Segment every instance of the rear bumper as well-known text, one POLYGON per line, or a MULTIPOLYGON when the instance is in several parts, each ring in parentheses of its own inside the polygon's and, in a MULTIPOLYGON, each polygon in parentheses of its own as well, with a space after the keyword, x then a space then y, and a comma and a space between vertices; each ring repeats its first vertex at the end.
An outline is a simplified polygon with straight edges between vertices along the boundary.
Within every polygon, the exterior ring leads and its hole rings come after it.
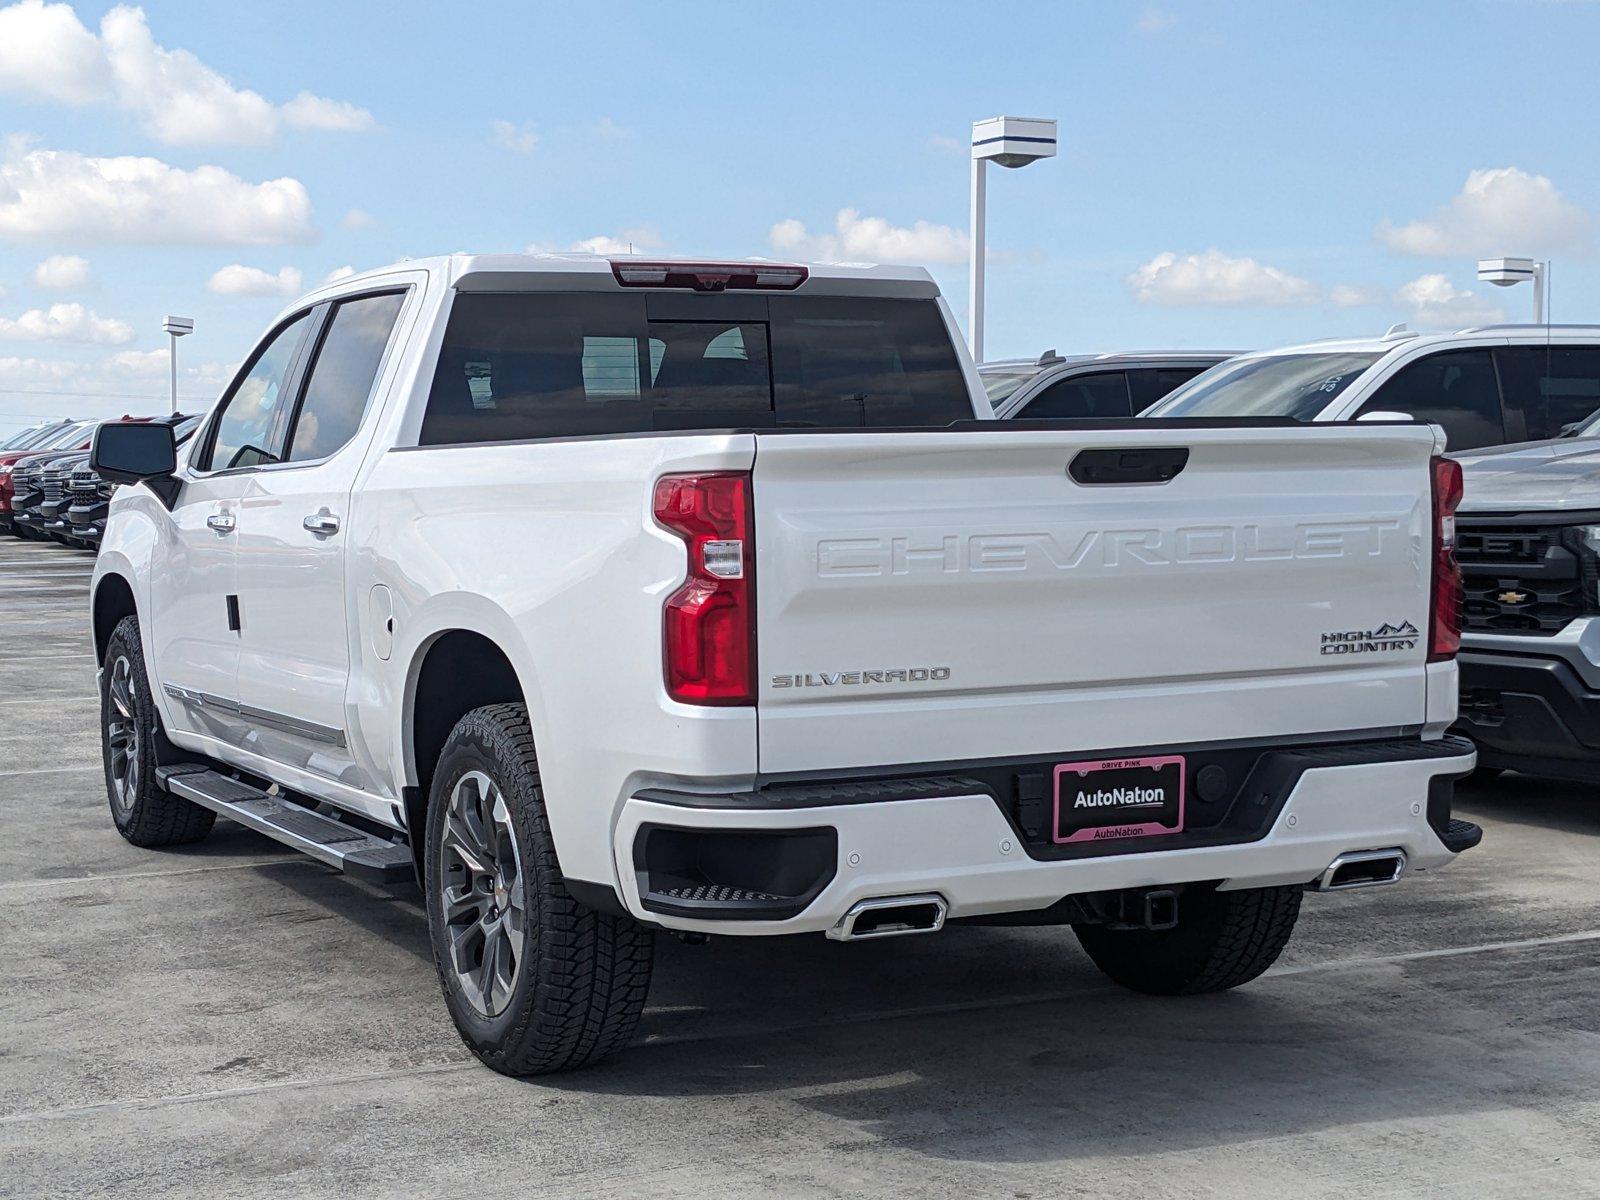
POLYGON ((1565 657, 1466 650, 1459 656, 1462 686, 1460 717, 1454 731, 1471 738, 1478 745, 1480 765, 1593 781, 1600 758, 1600 688, 1591 687, 1565 657))
MULTIPOLYGON (((1456 856, 1447 841, 1453 780, 1473 770, 1475 758, 1469 742, 1447 740, 1371 743, 1382 753, 1350 754, 1351 746, 1316 753, 1286 782, 1268 815, 1230 840, 1172 834, 1167 848, 1142 850, 1140 841, 1117 844, 1114 853, 1052 858, 1053 848, 1028 841, 1012 813, 972 776, 941 776, 929 795, 878 800, 872 786, 819 786, 809 790, 824 802, 803 806, 757 806, 761 794, 714 796, 651 789, 625 801, 613 837, 622 905, 639 919, 672 928, 750 935, 827 931, 861 901, 907 895, 937 895, 946 903, 951 920, 1046 909, 1068 895, 1209 881, 1230 889, 1311 883, 1342 853, 1399 848, 1414 870, 1442 867, 1456 856), (708 833, 724 843, 730 835, 787 835, 760 850, 785 869, 783 885, 746 877, 734 884, 734 893, 768 906, 691 915, 688 906, 664 899, 649 871, 648 841, 664 830, 708 833), (786 886, 796 893, 794 906, 769 904, 786 886)), ((722 883, 708 872, 711 896, 722 883)), ((1255 798, 1242 791, 1238 802, 1248 806, 1255 798)))

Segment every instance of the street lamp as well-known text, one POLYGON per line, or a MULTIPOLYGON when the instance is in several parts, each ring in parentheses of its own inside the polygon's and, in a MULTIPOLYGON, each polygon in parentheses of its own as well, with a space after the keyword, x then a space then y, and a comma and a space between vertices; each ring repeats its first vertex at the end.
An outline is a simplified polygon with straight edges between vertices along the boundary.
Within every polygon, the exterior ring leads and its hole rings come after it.
POLYGON ((1532 281, 1534 290, 1534 324, 1543 324, 1545 320, 1545 293, 1548 264, 1529 258, 1507 258, 1481 259, 1478 264, 1478 280, 1502 287, 1509 287, 1524 281, 1532 281))
POLYGON ((1002 167, 1019 168, 1039 159, 1056 156, 1057 122, 1053 119, 1018 118, 1001 116, 974 122, 972 134, 971 211, 969 241, 969 341, 974 361, 983 361, 984 315, 985 211, 986 164, 991 161, 1002 167))
POLYGON ((178 413, 177 384, 177 342, 179 338, 194 332, 194 322, 192 318, 168 315, 163 320, 163 330, 170 335, 170 401, 172 413, 178 413))

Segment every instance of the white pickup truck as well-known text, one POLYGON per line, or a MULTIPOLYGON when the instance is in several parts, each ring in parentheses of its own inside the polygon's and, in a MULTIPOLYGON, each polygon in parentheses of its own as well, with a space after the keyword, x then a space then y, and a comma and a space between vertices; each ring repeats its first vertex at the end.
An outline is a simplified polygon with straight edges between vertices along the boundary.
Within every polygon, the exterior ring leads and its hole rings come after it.
POLYGON ((821 932, 841 941, 938 931, 947 920, 1073 926, 1090 957, 1117 982, 1167 995, 1230 988, 1266 970, 1288 939, 1304 892, 1381 884, 1450 862, 1480 831, 1451 816, 1452 781, 1474 767, 1471 744, 1445 735, 1456 715, 1458 587, 1450 541, 1459 476, 1432 426, 1407 422, 1311 427, 1288 421, 996 423, 937 288, 921 270, 544 256, 459 256, 398 264, 317 290, 285 312, 249 357, 179 462, 166 425, 102 425, 93 465, 117 490, 92 585, 108 792, 117 829, 140 846, 198 840, 219 813, 353 873, 421 880, 444 997, 466 1044, 492 1068, 517 1075, 580 1066, 625 1044, 644 1005, 657 929, 685 937, 821 932))

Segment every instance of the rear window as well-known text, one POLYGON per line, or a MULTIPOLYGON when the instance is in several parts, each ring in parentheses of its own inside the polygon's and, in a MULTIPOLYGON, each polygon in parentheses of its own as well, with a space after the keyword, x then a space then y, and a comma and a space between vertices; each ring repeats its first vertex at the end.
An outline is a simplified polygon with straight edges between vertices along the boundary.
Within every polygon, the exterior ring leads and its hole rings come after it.
POLYGON ((423 445, 486 442, 638 432, 755 427, 843 428, 945 425, 974 416, 964 377, 938 308, 934 301, 829 297, 663 294, 461 293, 453 304, 420 435, 423 445))
POLYGON ((1310 421, 1383 355, 1373 352, 1346 352, 1274 355, 1233 359, 1202 374, 1141 415, 1151 418, 1204 417, 1282 417, 1310 421))

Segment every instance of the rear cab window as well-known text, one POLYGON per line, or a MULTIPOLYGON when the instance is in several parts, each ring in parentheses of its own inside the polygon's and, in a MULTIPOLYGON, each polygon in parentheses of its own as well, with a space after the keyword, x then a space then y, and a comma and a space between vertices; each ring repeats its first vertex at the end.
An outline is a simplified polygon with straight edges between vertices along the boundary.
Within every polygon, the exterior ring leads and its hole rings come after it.
POLYGON ((1406 365, 1381 385, 1353 416, 1376 412, 1398 412, 1441 426, 1446 434, 1448 451, 1456 452, 1505 443, 1506 431, 1495 365, 1489 348, 1440 351, 1406 365))
POLYGON ((525 292, 497 293, 461 292, 454 299, 419 436, 421 445, 493 442, 640 432, 741 428, 940 427, 975 416, 964 373, 940 311, 933 300, 863 297, 525 292))

